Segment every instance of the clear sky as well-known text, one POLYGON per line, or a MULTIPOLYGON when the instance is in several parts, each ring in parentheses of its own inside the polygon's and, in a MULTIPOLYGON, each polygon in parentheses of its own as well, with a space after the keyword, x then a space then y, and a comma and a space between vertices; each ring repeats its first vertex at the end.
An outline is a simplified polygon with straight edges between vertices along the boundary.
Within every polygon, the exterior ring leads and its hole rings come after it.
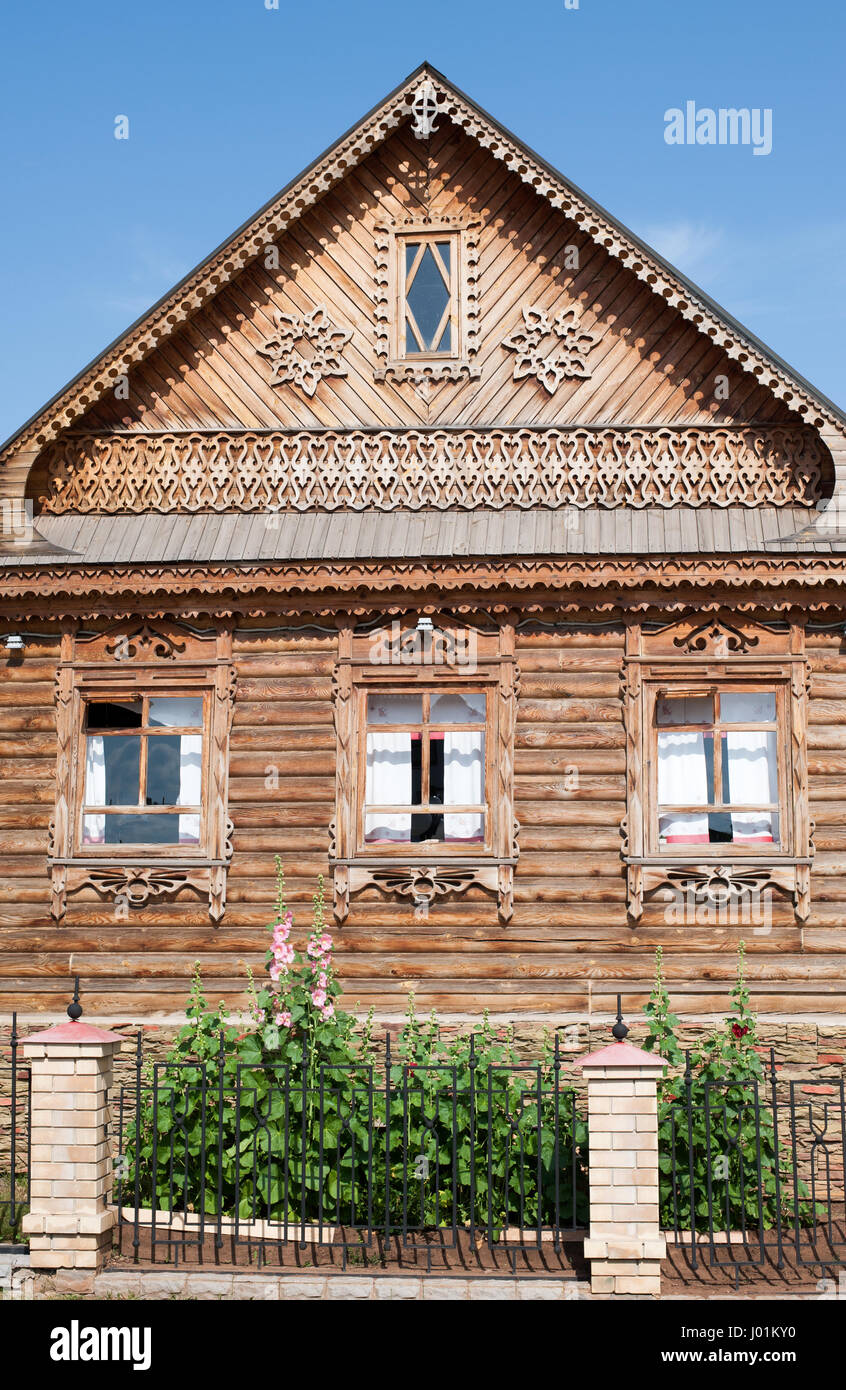
POLYGON ((2 163, 0 439, 4 439, 184 274, 425 59, 684 271, 835 402, 846 407, 846 188, 844 178, 846 9, 841 0, 581 0, 511 1, 422 0, 418 3, 264 0, 18 0, 3 7, 2 163), (749 146, 666 144, 665 112, 689 102, 701 108, 740 107, 772 111, 772 153, 756 157, 749 146), (129 140, 114 139, 116 117, 129 117, 129 140))

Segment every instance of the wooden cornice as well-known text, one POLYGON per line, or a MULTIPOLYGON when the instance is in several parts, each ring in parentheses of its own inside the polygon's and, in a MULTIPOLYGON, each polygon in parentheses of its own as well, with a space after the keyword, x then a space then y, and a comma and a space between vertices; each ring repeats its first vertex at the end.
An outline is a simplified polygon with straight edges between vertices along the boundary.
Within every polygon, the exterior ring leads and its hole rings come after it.
MULTIPOLYGON (((0 464, 26 450, 39 449, 78 419, 133 365, 140 362, 258 255, 410 116, 415 95, 423 82, 433 84, 438 118, 446 118, 466 132, 538 194, 575 223, 590 238, 618 260, 764 386, 819 430, 834 455, 839 484, 846 486, 846 421, 836 408, 640 240, 449 83, 442 75, 425 64, 266 206, 103 353, 14 436, 0 452, 0 464)), ((5 486, 6 495, 18 495, 16 480, 10 492, 5 486)))
POLYGON ((660 558, 626 557, 506 560, 344 562, 228 565, 174 564, 47 567, 22 566, 0 574, 0 612, 10 616, 130 616, 159 609, 179 613, 272 612, 311 613, 405 611, 411 602, 421 613, 441 611, 445 603, 455 612, 477 608, 498 609, 586 605, 595 610, 646 610, 656 605, 677 612, 695 603, 703 613, 727 604, 740 609, 801 607, 814 611, 843 605, 846 586, 846 555, 802 555, 789 556, 660 558))

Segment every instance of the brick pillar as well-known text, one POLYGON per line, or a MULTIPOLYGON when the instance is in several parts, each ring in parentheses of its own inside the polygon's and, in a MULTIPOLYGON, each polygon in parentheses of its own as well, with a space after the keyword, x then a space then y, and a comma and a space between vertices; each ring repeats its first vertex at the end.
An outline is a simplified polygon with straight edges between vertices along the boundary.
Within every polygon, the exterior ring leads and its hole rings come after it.
POLYGON ((587 1079, 589 1120, 590 1235, 585 1244, 585 1256, 591 1260, 591 1289, 594 1294, 660 1294, 660 1264, 666 1253, 666 1242, 659 1225, 657 1114, 657 1082, 664 1069, 664 1060, 620 1041, 590 1055, 580 1063, 587 1079))
POLYGON ((112 1060, 122 1041, 118 1035, 73 1020, 26 1038, 22 1047, 31 1064, 31 1206, 22 1228, 30 1237, 31 1265, 38 1269, 83 1269, 93 1271, 101 1266, 116 1215, 110 1205, 112 1182, 112 1162, 107 1134, 107 1092, 112 1083, 112 1060))

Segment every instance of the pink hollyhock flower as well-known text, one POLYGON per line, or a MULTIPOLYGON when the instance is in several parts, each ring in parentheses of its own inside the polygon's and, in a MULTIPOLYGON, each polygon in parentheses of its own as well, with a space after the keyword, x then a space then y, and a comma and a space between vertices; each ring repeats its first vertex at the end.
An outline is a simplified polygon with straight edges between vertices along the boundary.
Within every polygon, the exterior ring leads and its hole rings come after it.
POLYGON ((319 942, 321 949, 324 953, 332 951, 333 941, 331 935, 327 934, 323 934, 319 939, 319 942))
POLYGON ((273 947, 277 947, 283 945, 287 940, 290 933, 290 929, 281 924, 277 924, 274 928, 272 936, 273 947))
POLYGON ((275 1024, 278 1026, 290 1026, 292 1021, 292 1017, 289 1010, 283 1010, 275 1015, 275 1024))
POLYGON ((311 995, 313 1004, 317 1007, 322 1009, 326 1004, 326 994, 324 990, 318 988, 313 990, 311 995))
POLYGON ((274 955, 276 964, 288 967, 293 963, 295 953, 293 947, 288 944, 284 944, 276 947, 274 951, 274 955))
POLYGON ((275 962, 270 967, 269 972, 270 978, 274 983, 278 983, 281 976, 288 974, 287 969, 275 962))
POLYGON ((322 1018, 325 1020, 329 1019, 334 1016, 335 1010, 334 1005, 330 1002, 324 1006, 322 1010, 322 1018))
POLYGON ((327 976, 324 970, 320 972, 318 979, 318 987, 324 991, 327 987, 327 976))

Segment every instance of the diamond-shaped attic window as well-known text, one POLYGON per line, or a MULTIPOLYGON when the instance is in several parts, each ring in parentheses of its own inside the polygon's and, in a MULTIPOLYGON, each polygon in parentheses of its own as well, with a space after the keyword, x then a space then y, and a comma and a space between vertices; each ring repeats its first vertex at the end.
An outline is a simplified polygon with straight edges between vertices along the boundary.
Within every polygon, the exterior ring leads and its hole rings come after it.
POLYGON ((404 247, 404 308, 405 352, 407 356, 423 354, 451 354, 453 350, 454 320, 453 267, 452 247, 449 239, 408 240, 404 247))

